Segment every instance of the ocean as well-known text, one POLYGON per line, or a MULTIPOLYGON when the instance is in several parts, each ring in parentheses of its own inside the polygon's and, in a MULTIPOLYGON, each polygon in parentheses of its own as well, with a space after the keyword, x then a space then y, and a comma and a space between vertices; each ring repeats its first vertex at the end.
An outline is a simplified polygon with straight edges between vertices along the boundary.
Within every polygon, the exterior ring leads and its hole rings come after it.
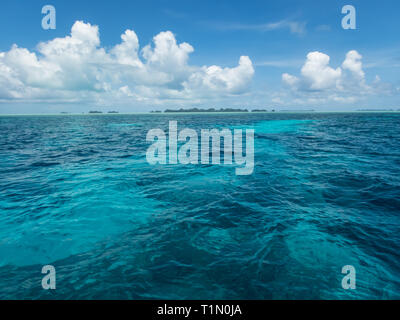
POLYGON ((244 113, 18 116, 0 116, 0 299, 400 299, 400 113, 360 113, 244 113), (183 164, 151 165, 146 161, 146 133, 153 128, 161 128, 168 132, 168 121, 177 121, 179 129, 255 128, 254 172, 250 175, 236 175, 232 165, 183 164), (41 270, 46 264, 56 267, 57 290, 43 290, 41 270), (357 286, 355 290, 344 290, 342 268, 347 265, 355 266, 357 286))

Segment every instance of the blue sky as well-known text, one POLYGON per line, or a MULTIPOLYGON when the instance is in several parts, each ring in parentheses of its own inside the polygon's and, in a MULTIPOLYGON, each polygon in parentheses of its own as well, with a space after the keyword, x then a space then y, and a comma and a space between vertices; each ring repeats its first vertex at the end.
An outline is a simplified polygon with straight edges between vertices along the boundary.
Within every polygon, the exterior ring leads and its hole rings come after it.
POLYGON ((145 111, 170 107, 221 107, 232 106, 253 108, 336 110, 344 111, 365 108, 400 108, 400 35, 400 2, 393 0, 371 1, 231 1, 130 1, 126 0, 104 1, 61 1, 3 0, 0 5, 0 26, 2 31, 0 44, 0 113, 48 113, 64 111, 79 112, 94 109, 107 110, 111 108, 124 112, 145 111), (56 8, 57 30, 43 30, 41 8, 49 3, 56 8), (357 30, 344 30, 341 25, 343 6, 350 4, 356 8, 357 30), (124 53, 115 49, 127 29, 133 31, 125 42, 124 53), (68 38, 75 23, 75 36, 68 38), (96 38, 86 38, 86 31, 96 38), (135 59, 126 58, 130 51, 135 59), (55 38, 65 39, 55 43, 55 38))

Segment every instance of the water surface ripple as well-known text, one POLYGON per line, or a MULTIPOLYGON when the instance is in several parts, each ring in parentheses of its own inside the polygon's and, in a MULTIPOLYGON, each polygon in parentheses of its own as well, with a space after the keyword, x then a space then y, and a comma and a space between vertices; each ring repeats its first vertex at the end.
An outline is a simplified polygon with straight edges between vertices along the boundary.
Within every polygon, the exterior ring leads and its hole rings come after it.
POLYGON ((310 114, 97 115, 87 116, 0 116, 0 299, 368 299, 400 299, 400 114, 390 113, 310 114), (233 166, 191 165, 150 166, 146 161, 146 133, 153 128, 167 129, 169 120, 178 120, 178 128, 255 128, 255 173, 250 176, 236 176, 233 166), (49 292, 41 288, 41 267, 50 264, 57 268, 57 290, 49 292), (341 269, 346 265, 353 265, 357 271, 357 290, 343 291, 341 269))

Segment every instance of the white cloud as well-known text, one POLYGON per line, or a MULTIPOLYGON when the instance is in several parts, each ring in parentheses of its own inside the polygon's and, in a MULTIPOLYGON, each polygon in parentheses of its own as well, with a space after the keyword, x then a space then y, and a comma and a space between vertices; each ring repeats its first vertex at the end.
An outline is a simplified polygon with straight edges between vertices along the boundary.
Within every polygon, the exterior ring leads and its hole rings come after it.
POLYGON ((299 77, 286 73, 282 74, 282 82, 290 89, 295 101, 303 103, 322 103, 331 101, 345 103, 352 103, 373 94, 386 93, 390 92, 390 86, 380 83, 380 79, 378 75, 372 84, 366 84, 366 75, 363 69, 362 57, 356 50, 352 50, 347 53, 341 66, 334 68, 330 66, 330 57, 326 54, 317 51, 309 53, 303 66, 299 77))
POLYGON ((147 61, 149 65, 155 66, 160 69, 169 71, 174 70, 177 68, 184 68, 187 64, 189 58, 189 54, 193 52, 194 50, 190 44, 186 43, 177 44, 175 37, 170 30, 166 32, 162 32, 153 38, 154 44, 154 49, 149 44, 143 48, 143 56, 147 61))
POLYGON ((203 67, 202 69, 192 74, 187 82, 185 82, 185 86, 189 91, 193 91, 197 88, 201 88, 203 93, 211 93, 226 92, 232 94, 239 94, 244 92, 247 88, 254 74, 254 69, 251 60, 246 56, 242 56, 239 61, 239 65, 235 68, 222 68, 218 66, 203 67))
POLYGON ((271 23, 255 24, 247 24, 235 23, 231 24, 227 23, 222 24, 218 23, 212 25, 221 30, 231 30, 246 31, 246 30, 250 31, 254 30, 255 31, 265 32, 284 29, 288 29, 292 34, 302 35, 306 33, 306 27, 307 23, 303 21, 295 21, 286 19, 275 22, 271 23))
POLYGON ((335 69, 330 66, 330 57, 326 54, 317 51, 308 53, 307 58, 301 70, 301 77, 299 78, 286 73, 282 75, 283 82, 293 88, 306 91, 317 91, 332 90, 345 91, 348 84, 350 82, 360 87, 365 85, 365 74, 362 68, 362 56, 357 51, 353 50, 347 53, 344 61, 341 66, 335 69))
POLYGON ((349 51, 346 55, 345 61, 343 62, 342 67, 345 70, 349 70, 356 81, 359 81, 360 85, 364 84, 365 82, 365 73, 363 70, 362 61, 362 57, 357 51, 353 50, 349 51))
POLYGON ((118 62, 123 65, 129 65, 134 67, 143 68, 143 64, 140 60, 138 56, 139 45, 139 41, 137 36, 134 31, 130 30, 126 30, 124 34, 121 35, 122 43, 115 46, 111 51, 111 52, 115 57, 118 62))
POLYGON ((130 104, 137 102, 145 102, 159 104, 166 100, 185 101, 193 98, 202 99, 208 96, 222 97, 244 93, 255 74, 252 63, 248 56, 241 56, 237 67, 225 68, 218 66, 193 66, 189 64, 189 56, 195 49, 186 42, 178 43, 173 33, 169 31, 159 33, 153 39, 153 43, 145 46, 140 50, 139 39, 133 30, 126 30, 121 37, 121 43, 107 50, 101 46, 98 26, 78 21, 72 26, 71 35, 38 44, 36 53, 14 45, 8 52, 0 52, 0 100, 5 101, 40 101, 47 100, 64 102, 79 101, 89 101, 96 103, 116 102, 130 104))
POLYGON ((291 75, 287 73, 284 73, 282 76, 282 81, 286 84, 293 88, 297 87, 300 81, 299 80, 296 76, 291 75))
POLYGON ((292 68, 297 67, 301 62, 302 64, 302 60, 294 59, 283 59, 279 60, 263 60, 255 62, 254 65, 257 67, 270 67, 279 68, 288 67, 292 68))
POLYGON ((304 65, 301 70, 301 73, 308 86, 312 90, 321 90, 333 87, 337 87, 342 74, 342 70, 340 68, 334 69, 329 66, 330 58, 329 56, 323 53, 317 52, 312 52, 307 55, 307 59, 304 65))
POLYGON ((299 34, 304 34, 306 31, 306 22, 291 21, 285 20, 284 20, 277 22, 264 25, 264 28, 266 31, 287 28, 292 32, 290 33, 299 34))

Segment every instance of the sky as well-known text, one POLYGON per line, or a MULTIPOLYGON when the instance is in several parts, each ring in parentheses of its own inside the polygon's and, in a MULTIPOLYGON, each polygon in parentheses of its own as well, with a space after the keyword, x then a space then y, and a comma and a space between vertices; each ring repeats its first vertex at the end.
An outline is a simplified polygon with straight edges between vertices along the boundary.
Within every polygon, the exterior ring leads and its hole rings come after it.
POLYGON ((263 1, 205 0, 200 1, 154 0, 141 1, 123 0, 103 1, 77 0, 1 0, 0 7, 0 113, 7 114, 33 113, 86 112, 91 110, 129 112, 142 112, 172 108, 223 108, 227 107, 255 109, 337 111, 349 111, 361 109, 400 109, 400 2, 396 0, 371 1, 367 0, 330 1, 298 0, 263 1), (356 29, 342 29, 342 7, 351 4, 356 10, 356 29), (42 8, 50 4, 56 9, 56 29, 42 28, 42 8))

